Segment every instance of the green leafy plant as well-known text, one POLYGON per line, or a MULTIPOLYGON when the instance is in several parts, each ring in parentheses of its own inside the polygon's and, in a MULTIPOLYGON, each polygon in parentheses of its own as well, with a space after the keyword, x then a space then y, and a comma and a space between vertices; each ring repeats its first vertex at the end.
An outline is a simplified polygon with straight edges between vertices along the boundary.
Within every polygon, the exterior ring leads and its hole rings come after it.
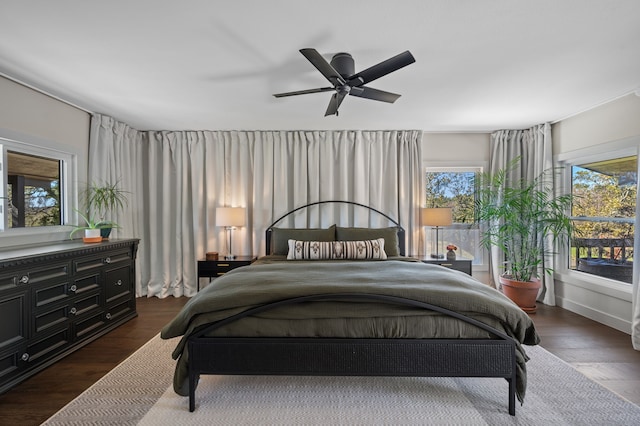
MULTIPOLYGON (((514 182, 508 183, 509 172, 518 165, 520 158, 516 158, 504 169, 498 171, 494 174, 480 174, 478 178, 478 197, 476 201, 476 210, 479 220, 486 225, 486 231, 482 234, 481 243, 485 248, 496 247, 504 254, 506 262, 504 276, 517 281, 527 282, 539 277, 539 271, 545 258, 554 254, 556 245, 568 241, 573 228, 572 222, 567 214, 571 206, 572 198, 571 194, 555 195, 552 176, 557 169, 548 169, 532 180, 518 179, 514 182)), ((543 271, 550 274, 554 271, 546 266, 543 271)))
POLYGON ((69 237, 81 230, 92 229, 106 229, 119 228, 118 224, 112 221, 106 219, 108 213, 124 208, 128 201, 127 196, 128 192, 120 189, 118 182, 113 183, 107 182, 100 184, 93 182, 82 192, 82 198, 87 211, 83 214, 79 209, 74 209, 84 221, 86 225, 75 225, 69 237))
POLYGON ((127 203, 127 192, 120 189, 118 182, 112 183, 107 182, 101 185, 94 182, 87 187, 84 193, 89 212, 99 217, 101 221, 105 220, 106 216, 109 212, 124 208, 127 203))
POLYGON ((78 214, 84 221, 87 225, 75 225, 70 233, 70 237, 71 239, 76 232, 81 231, 92 229, 102 229, 108 227, 112 229, 114 224, 105 224, 101 222, 97 222, 92 219, 88 216, 82 213, 78 209, 74 209, 78 214))

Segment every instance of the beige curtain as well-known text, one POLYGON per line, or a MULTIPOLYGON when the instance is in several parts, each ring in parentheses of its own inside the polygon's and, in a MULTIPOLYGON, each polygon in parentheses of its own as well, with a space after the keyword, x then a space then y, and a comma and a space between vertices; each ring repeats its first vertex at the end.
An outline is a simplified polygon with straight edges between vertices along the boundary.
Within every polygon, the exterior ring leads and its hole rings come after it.
MULTIPOLYGON (((118 180, 130 194, 128 207, 113 218, 122 227, 114 232, 114 237, 136 237, 141 239, 137 264, 137 296, 195 295, 197 284, 196 261, 208 251, 225 251, 225 230, 215 225, 215 208, 220 206, 247 207, 247 225, 233 232, 233 244, 235 255, 264 255, 264 231, 276 218, 301 205, 322 200, 348 200, 371 206, 398 220, 407 231, 407 253, 418 253, 419 221, 417 214, 422 194, 421 147, 422 131, 217 131, 139 132, 106 116, 96 115, 92 118, 89 159, 89 173, 92 180, 118 180)), ((295 217, 281 226, 329 226, 335 223, 346 226, 388 226, 387 222, 352 207, 319 207, 295 217)))
MULTIPOLYGON (((546 123, 522 130, 501 130, 491 134, 490 174, 493 174, 504 168, 517 157, 521 158, 517 168, 513 170, 510 176, 511 182, 522 178, 532 180, 544 171, 553 168, 551 129, 550 124, 546 123)), ((543 273, 541 268, 540 275, 542 283, 542 290, 539 296, 539 300, 548 305, 555 305, 554 283, 553 276, 543 273)), ((490 268, 491 276, 495 286, 497 287, 497 279, 502 269, 502 255, 497 248, 492 248, 490 255, 490 268)), ((544 261, 543 268, 553 268, 553 256, 548 256, 544 261)))

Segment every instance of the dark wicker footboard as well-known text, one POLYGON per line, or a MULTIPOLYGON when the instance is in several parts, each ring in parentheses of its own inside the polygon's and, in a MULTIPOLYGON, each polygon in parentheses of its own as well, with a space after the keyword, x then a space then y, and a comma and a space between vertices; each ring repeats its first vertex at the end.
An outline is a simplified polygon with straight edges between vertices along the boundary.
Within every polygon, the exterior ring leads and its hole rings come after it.
POLYGON ((378 339, 250 338, 203 338, 189 342, 189 411, 195 411, 195 391, 200 374, 241 375, 306 375, 329 376, 405 376, 428 377, 488 377, 505 378, 508 383, 508 398, 509 414, 515 415, 515 390, 516 370, 515 345, 511 342, 500 340, 460 340, 436 339, 430 340, 378 339))
POLYGON ((212 325, 191 336, 188 342, 189 364, 189 411, 195 411, 195 392, 200 374, 239 375, 308 375, 331 376, 405 376, 428 377, 481 377, 504 378, 508 383, 508 405, 510 414, 515 416, 516 380, 516 344, 514 340, 497 330, 475 320, 433 305, 406 299, 376 295, 333 294, 290 299, 259 307, 212 325), (286 304, 328 299, 365 299, 416 306, 448 315, 477 326, 493 334, 496 339, 373 339, 317 338, 233 338, 207 337, 208 332, 238 318, 286 304))

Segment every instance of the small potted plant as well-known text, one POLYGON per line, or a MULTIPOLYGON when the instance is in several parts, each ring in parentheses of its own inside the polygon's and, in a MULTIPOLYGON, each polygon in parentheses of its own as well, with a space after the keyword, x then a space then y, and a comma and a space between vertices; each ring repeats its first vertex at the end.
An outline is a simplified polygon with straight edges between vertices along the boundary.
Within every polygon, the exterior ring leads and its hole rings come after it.
POLYGON ((455 252, 458 248, 454 244, 450 244, 446 246, 447 252, 446 257, 448 261, 452 261, 456 260, 456 254, 455 252))
POLYGON ((101 230, 101 236, 105 239, 109 238, 111 230, 118 227, 116 223, 107 219, 107 216, 117 210, 123 208, 127 203, 127 192, 120 189, 118 181, 114 183, 106 182, 100 186, 94 182, 88 186, 85 192, 88 207, 90 212, 93 211, 99 219, 97 224, 101 230))
POLYGON ((118 182, 114 183, 107 182, 100 185, 94 182, 92 182, 83 193, 83 198, 87 207, 85 214, 76 209, 74 209, 85 222, 87 225, 78 225, 71 231, 70 238, 77 232, 81 230, 85 230, 85 237, 83 238, 85 242, 98 242, 108 238, 112 229, 119 227, 116 223, 106 218, 109 214, 118 209, 122 209, 127 203, 127 192, 122 190, 118 186, 118 182))
POLYGON ((84 231, 83 240, 86 243, 94 243, 101 242, 103 238, 101 234, 101 226, 99 222, 96 222, 86 215, 81 213, 78 209, 74 209, 83 220, 85 221, 86 225, 78 225, 74 226, 70 234, 71 239, 75 233, 80 231, 84 231))

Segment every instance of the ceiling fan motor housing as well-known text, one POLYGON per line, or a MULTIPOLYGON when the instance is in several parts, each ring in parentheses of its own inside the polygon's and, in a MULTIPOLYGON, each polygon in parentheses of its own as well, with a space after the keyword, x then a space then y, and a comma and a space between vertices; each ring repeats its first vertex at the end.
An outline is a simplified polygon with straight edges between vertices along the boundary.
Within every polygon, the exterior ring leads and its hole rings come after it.
POLYGON ((355 64, 354 60, 350 54, 342 52, 334 55, 330 61, 330 65, 345 79, 355 74, 355 64))

